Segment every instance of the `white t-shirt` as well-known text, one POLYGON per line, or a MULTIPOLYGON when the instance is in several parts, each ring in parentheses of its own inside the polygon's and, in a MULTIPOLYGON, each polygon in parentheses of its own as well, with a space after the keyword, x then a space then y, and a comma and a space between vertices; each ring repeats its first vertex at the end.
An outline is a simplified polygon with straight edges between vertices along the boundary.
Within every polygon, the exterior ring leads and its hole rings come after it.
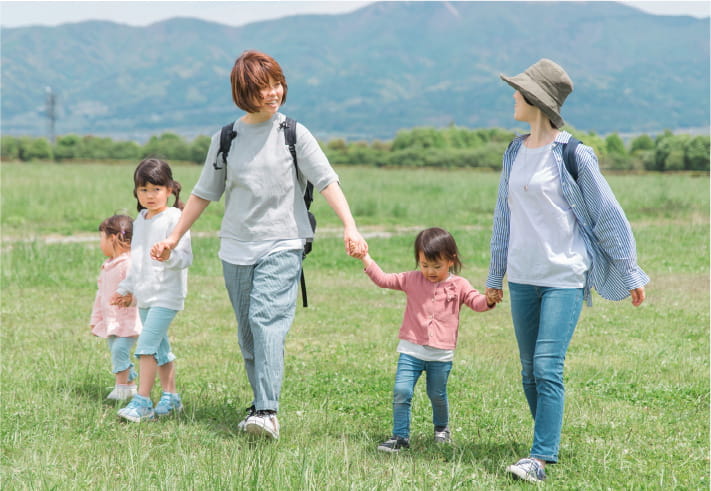
POLYGON ((397 352, 409 355, 423 361, 429 361, 444 362, 453 361, 454 355, 454 349, 441 349, 429 346, 421 345, 404 340, 400 340, 397 348, 397 352))
POLYGON ((563 196, 560 183, 559 167, 555 160, 549 144, 538 148, 527 148, 523 143, 516 156, 510 175, 508 201, 510 212, 510 234, 507 264, 507 273, 509 282, 548 287, 567 288, 584 288, 586 273, 590 266, 590 261, 581 232, 578 227, 575 217, 563 196))

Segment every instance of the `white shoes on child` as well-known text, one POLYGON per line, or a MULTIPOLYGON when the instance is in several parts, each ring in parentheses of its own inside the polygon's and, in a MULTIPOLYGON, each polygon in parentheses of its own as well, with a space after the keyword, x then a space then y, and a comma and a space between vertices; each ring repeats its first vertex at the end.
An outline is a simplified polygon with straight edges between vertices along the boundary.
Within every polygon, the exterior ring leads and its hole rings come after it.
POLYGON ((136 384, 131 384, 125 385, 117 384, 112 391, 106 398, 110 400, 122 401, 130 399, 137 393, 137 388, 136 384))

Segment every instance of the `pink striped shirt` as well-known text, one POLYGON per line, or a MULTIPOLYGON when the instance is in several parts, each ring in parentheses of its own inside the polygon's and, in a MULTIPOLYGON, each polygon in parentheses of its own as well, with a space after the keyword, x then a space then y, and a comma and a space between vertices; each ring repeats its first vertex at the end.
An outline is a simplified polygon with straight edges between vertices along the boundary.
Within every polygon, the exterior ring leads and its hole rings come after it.
POLYGON ((447 280, 437 283, 429 282, 419 270, 400 273, 384 273, 374 260, 365 271, 372 281, 380 287, 404 291, 407 297, 407 303, 402 324, 399 333, 399 339, 425 346, 429 346, 440 349, 455 349, 458 335, 460 307, 464 304, 478 312, 490 310, 486 297, 471 286, 467 279, 451 274, 447 280))
POLYGON ((99 337, 106 338, 110 336, 125 337, 135 337, 140 334, 142 327, 137 307, 119 307, 110 304, 111 297, 115 293, 119 283, 126 277, 130 263, 130 253, 125 253, 113 259, 108 259, 102 264, 97 283, 98 287, 90 319, 93 334, 99 337))

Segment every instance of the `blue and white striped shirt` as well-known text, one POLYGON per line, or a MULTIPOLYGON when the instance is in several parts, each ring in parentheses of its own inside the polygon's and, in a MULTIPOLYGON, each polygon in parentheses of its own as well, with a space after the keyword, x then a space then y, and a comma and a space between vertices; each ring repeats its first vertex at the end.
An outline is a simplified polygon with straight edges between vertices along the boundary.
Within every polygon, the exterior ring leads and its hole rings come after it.
MULTIPOLYGON (((590 289, 594 287, 602 297, 611 300, 621 300, 629 296, 629 291, 644 286, 650 279, 637 264, 636 245, 629 223, 607 182, 601 174, 596 156, 592 148, 581 144, 576 148, 576 158, 578 166, 578 184, 564 168, 562 153, 563 144, 568 142, 571 135, 563 131, 558 134, 552 145, 552 153, 560 172, 562 193, 572 210, 577 222, 583 233, 585 244, 592 261, 591 268, 587 275, 584 298, 591 304, 590 289)), ((491 260, 486 284, 488 288, 501 289, 506 271, 510 228, 510 211, 508 205, 509 176, 515 157, 526 135, 515 138, 503 156, 503 167, 500 180, 491 241, 491 260)))

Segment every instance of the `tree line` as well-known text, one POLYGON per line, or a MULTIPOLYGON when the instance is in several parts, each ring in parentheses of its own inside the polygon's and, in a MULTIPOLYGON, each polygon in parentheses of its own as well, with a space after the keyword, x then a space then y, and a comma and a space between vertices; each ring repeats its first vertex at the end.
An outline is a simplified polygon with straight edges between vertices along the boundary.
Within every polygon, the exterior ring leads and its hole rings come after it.
MULTIPOLYGON (((502 153, 516 133, 501 129, 470 129, 452 125, 445 128, 422 127, 400 130, 391 141, 362 141, 348 142, 342 138, 320 143, 333 165, 361 165, 381 167, 437 167, 446 168, 463 167, 501 169, 502 153)), ((17 161, 52 160, 57 162, 72 161, 132 160, 137 161, 149 156, 159 157, 171 161, 184 161, 202 164, 210 144, 210 136, 199 136, 189 142, 173 132, 151 137, 144 145, 131 141, 115 141, 110 138, 70 134, 57 137, 53 144, 45 138, 2 136, 0 155, 1 161, 17 161)), ((603 169, 626 171, 709 171, 710 137, 706 135, 673 134, 669 130, 653 137, 645 134, 634 137, 626 144, 616 132, 603 137, 591 132, 582 132, 572 128, 566 128, 570 133, 594 149, 603 169)))

